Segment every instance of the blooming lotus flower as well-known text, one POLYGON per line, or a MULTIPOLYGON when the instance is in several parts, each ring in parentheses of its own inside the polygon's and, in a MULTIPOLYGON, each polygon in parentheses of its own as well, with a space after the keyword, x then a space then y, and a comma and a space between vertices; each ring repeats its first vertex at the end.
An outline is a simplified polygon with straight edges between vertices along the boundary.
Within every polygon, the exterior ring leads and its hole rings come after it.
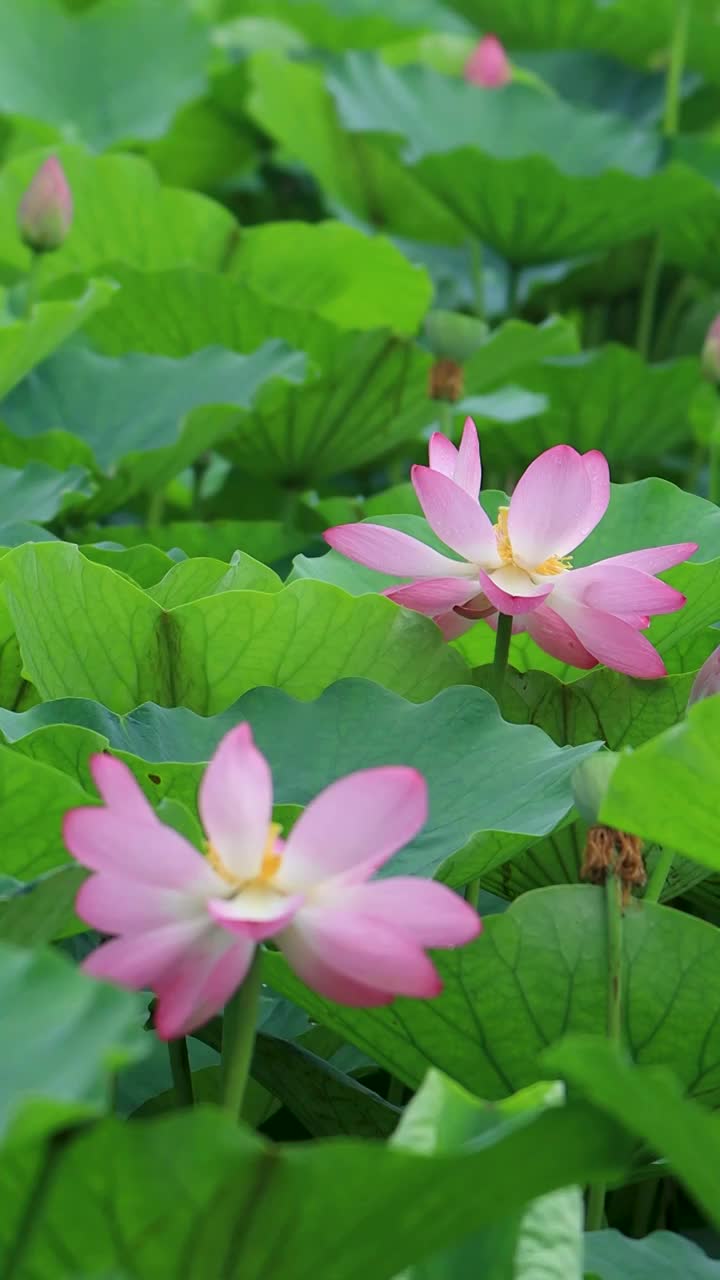
POLYGON ((489 34, 481 39, 467 60, 464 69, 464 76, 467 81, 485 88, 493 88, 502 87, 512 79, 511 66, 502 43, 496 36, 489 34))
POLYGON ((495 526, 479 503, 481 464, 476 427, 468 417, 459 450, 440 432, 430 438, 429 467, 413 466, 411 476, 417 497, 433 533, 459 558, 453 558, 400 531, 368 523, 337 526, 323 535, 331 547, 368 567, 413 581, 384 592, 398 603, 434 618, 449 640, 466 628, 465 620, 485 619, 494 628, 499 612, 513 617, 513 632, 527 631, 541 648, 563 662, 585 669, 600 663, 633 676, 653 678, 666 674, 661 657, 642 633, 652 615, 675 611, 685 603, 684 595, 652 576, 688 558, 698 544, 682 543, 625 553, 573 570, 571 554, 603 517, 609 501, 609 472, 606 458, 597 450, 581 455, 568 445, 553 446, 532 462, 519 480, 508 507, 501 507, 495 526))
POLYGON ((720 645, 709 656, 699 670, 693 683, 688 700, 688 707, 696 702, 703 699, 720 693, 720 645))
POLYGON ((37 253, 55 250, 63 244, 71 227, 73 214, 73 204, 71 191, 62 167, 56 157, 51 156, 38 170, 21 200, 18 211, 18 225, 23 241, 37 253))
POLYGON ((126 765, 102 753, 91 758, 92 774, 105 805, 74 809, 65 816, 64 839, 77 860, 95 872, 81 887, 76 902, 77 913, 94 928, 118 936, 102 945, 83 962, 87 972, 131 989, 151 988, 158 994, 156 1029, 165 1040, 187 1033, 221 1009, 244 978, 258 943, 272 937, 300 977, 323 996, 353 1006, 387 1005, 396 996, 427 997, 439 994, 442 982, 423 948, 455 946, 473 939, 480 931, 480 919, 464 900, 442 884, 409 876, 373 882, 371 875, 422 828, 427 812, 426 783, 415 769, 391 766, 359 771, 333 783, 309 804, 284 842, 272 820, 272 781, 268 763, 253 742, 250 726, 244 723, 224 736, 205 772, 199 791, 199 809, 208 838, 207 858, 158 819, 126 765))

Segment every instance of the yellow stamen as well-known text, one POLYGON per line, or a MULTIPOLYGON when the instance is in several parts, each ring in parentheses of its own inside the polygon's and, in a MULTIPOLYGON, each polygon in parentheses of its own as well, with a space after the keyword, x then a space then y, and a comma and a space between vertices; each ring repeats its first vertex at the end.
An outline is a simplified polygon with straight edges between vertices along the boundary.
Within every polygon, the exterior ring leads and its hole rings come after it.
MULTIPOLYGON (((495 527, 497 550, 502 562, 503 566, 516 565, 508 530, 508 507, 499 507, 497 522, 495 527)), ((557 575, 567 571, 572 568, 572 556, 559 557, 554 555, 549 557, 540 564, 534 567, 530 572, 540 575, 551 576, 557 575)))
POLYGON ((207 842, 207 860, 215 871, 229 884, 236 888, 245 888, 252 886, 267 885, 274 877, 282 862, 282 854, 275 851, 275 844, 282 828, 279 823, 270 823, 262 856, 259 874, 249 880, 245 880, 237 876, 226 866, 217 850, 211 842, 207 842))

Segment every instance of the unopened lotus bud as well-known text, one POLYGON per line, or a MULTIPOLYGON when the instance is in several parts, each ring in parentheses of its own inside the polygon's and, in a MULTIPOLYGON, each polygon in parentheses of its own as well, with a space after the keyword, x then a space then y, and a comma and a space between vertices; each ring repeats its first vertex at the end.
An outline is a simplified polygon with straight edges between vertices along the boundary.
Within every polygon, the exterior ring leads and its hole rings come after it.
POLYGON ((481 347, 487 338, 488 328, 484 322, 474 317, 451 311, 437 309, 430 311, 426 317, 424 325, 424 333, 430 350, 437 359, 448 359, 463 364, 481 347))
POLYGON ((697 673, 688 698, 688 707, 703 699, 720 693, 720 645, 710 655, 697 673))
POLYGON ((607 751, 601 751, 591 756, 576 768, 572 776, 572 785, 576 807, 582 819, 591 826, 598 823, 601 809, 606 796, 610 781, 620 757, 618 753, 607 751))
POLYGON ((464 74, 466 81, 485 88, 499 88, 508 83, 512 77, 511 66, 503 45, 495 35, 487 35, 481 39, 465 63, 464 74))
POLYGON ((72 223, 73 213, 72 194, 60 162, 53 156, 44 162, 35 175, 21 200, 18 211, 18 224, 21 236, 25 244, 36 253, 48 252, 59 248, 67 237, 72 223))
POLYGON ((701 358, 703 371, 707 378, 715 382, 720 382, 720 315, 714 319, 709 329, 704 342, 701 358))

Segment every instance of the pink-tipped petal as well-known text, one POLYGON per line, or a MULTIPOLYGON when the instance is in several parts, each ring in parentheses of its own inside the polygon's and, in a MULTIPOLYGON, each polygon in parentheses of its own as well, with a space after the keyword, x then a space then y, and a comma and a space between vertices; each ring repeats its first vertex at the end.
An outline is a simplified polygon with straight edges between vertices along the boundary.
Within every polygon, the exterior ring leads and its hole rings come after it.
POLYGON ((417 496, 428 522, 435 533, 446 545, 470 562, 492 568, 500 563, 494 529, 488 516, 478 502, 446 476, 429 468, 415 465, 412 469, 411 477, 417 496))
MULTIPOLYGON (((325 957, 327 964, 341 976, 364 987, 397 995, 426 998, 439 994, 442 985, 434 966, 417 942, 395 926, 363 914, 343 911, 331 907, 305 908, 300 912, 292 926, 295 942, 295 962, 302 944, 316 957, 325 957)), ((282 935, 278 940, 280 947, 285 949, 282 935)))
POLYGON ((475 500, 477 501, 481 485, 481 461, 478 434, 474 421, 469 416, 465 421, 453 479, 462 488, 475 500))
POLYGON ((209 840, 225 865, 234 875, 242 879, 251 879, 259 872, 272 816, 272 775, 266 759, 255 745, 249 724, 244 723, 227 733, 218 746, 202 778, 198 796, 198 807, 209 840))
POLYGON ((546 451, 533 461, 521 477, 512 495, 508 515, 508 532, 516 561, 529 569, 533 569, 550 557, 566 555, 579 545, 604 515, 609 501, 609 472, 605 458, 596 451, 582 456, 569 446, 559 445, 546 451))
POLYGON ((623 565, 600 565, 596 564, 564 575, 557 592, 564 595, 568 592, 590 607, 615 615, 662 614, 676 611, 684 605, 686 597, 667 584, 636 568, 623 565))
POLYGON ((688 700, 689 706, 700 700, 714 695, 720 692, 720 645, 710 655, 699 670, 693 683, 688 700))
POLYGON ((205 915, 188 920, 177 921, 137 935, 119 937, 105 943, 88 955, 82 963, 82 968, 93 976, 104 979, 131 990, 146 988, 155 989, 165 975, 176 969, 188 951, 195 951, 210 925, 205 915))
POLYGON ((202 1025, 221 1010, 243 981, 248 971, 255 947, 250 940, 225 938, 221 934, 207 941, 205 948, 190 952, 181 958, 176 968, 158 984, 158 1003, 154 1020, 156 1032, 162 1040, 170 1040, 189 1033, 202 1025))
POLYGON ((286 891, 300 891, 324 880, 369 865, 374 870, 416 835, 427 818, 427 789, 424 777, 414 769, 401 766, 388 766, 355 772, 331 784, 312 801, 300 816, 288 837, 276 883, 286 891))
POLYGON ((362 915, 395 927, 424 947, 456 947, 473 940, 481 931, 481 921, 475 910, 454 891, 434 881, 414 877, 398 876, 348 887, 338 891, 336 902, 344 910, 362 915))
POLYGON ((552 591, 554 584, 544 585, 534 584, 525 572, 511 566, 493 572, 492 576, 480 569, 479 580, 484 594, 497 611, 509 615, 523 614, 539 608, 552 591))
POLYGON ((159 821, 131 771, 124 762, 108 754, 99 753, 92 756, 90 760, 90 771, 98 791, 107 806, 120 810, 125 817, 152 822, 159 821))
POLYGON ((651 574, 658 573, 673 567, 687 560, 698 548, 698 544, 690 542, 646 548, 625 553, 596 562, 596 566, 620 565, 632 567, 651 574))
POLYGON ((261 941, 277 934, 288 925, 304 902, 303 895, 288 896, 278 893, 268 886, 249 886, 230 898, 214 898, 209 900, 208 909, 211 916, 216 922, 234 934, 256 941, 261 941))
POLYGON ((546 603, 539 609, 527 615, 527 630, 537 645, 547 653, 564 663, 583 669, 591 669, 597 665, 598 661, 582 644, 570 626, 546 603))
POLYGON ((613 669, 631 676, 646 679, 660 678, 667 673, 662 659, 648 639, 623 619, 591 608, 574 600, 564 597, 553 602, 586 648, 601 662, 613 669))
POLYGON ((370 568, 389 574, 401 577, 433 578, 451 576, 469 577, 473 575, 473 567, 464 562, 451 559, 407 534, 390 528, 369 523, 359 523, 333 527, 322 535, 331 547, 349 558, 370 568))
POLYGON ((484 88, 500 88, 511 80, 512 72, 508 57, 502 44, 496 36, 489 34, 481 39, 465 63, 464 74, 466 81, 484 88))
POLYGON ((71 810, 64 816, 63 831, 65 843, 77 860, 90 869, 137 881, 142 885, 154 885, 172 889, 201 888, 217 889, 223 883, 199 852, 177 832, 161 823, 126 818, 113 808, 90 807, 71 810))
POLYGON ((155 929, 179 920, 188 902, 187 894, 177 889, 168 889, 146 884, 111 874, 100 873, 90 876, 78 890, 75 906, 78 916, 93 928, 109 934, 136 933, 155 929))
POLYGON ((276 941, 289 964, 307 986, 326 999, 352 1007, 363 1008, 380 1007, 391 1003, 395 997, 393 993, 368 986, 339 972, 330 965, 331 957, 313 949, 310 940, 292 924, 276 941))
POLYGON ((400 587, 389 589, 383 593, 397 603, 407 608, 432 617, 465 602, 473 593, 473 584, 464 579, 448 578, 444 579, 425 579, 400 587))
POLYGON ((428 451, 430 468, 443 474, 452 479, 454 478, 456 465, 458 457, 458 451, 453 443, 442 432, 434 432, 430 438, 428 451))

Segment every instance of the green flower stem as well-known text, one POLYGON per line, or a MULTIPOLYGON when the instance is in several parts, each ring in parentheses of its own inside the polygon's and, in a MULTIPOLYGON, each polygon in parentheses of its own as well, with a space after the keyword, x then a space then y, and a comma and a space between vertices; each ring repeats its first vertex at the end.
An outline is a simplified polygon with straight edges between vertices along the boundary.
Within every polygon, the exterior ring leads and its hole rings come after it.
POLYGON ((481 243, 476 239, 472 239, 469 244, 472 269, 473 290, 474 302, 473 309, 476 317, 482 321, 485 317, 485 307, 483 261, 483 251, 481 243))
POLYGON ((498 617, 493 666, 493 681, 495 697, 499 707, 502 712, 502 695, 508 662, 509 650, 512 632, 512 616, 500 613, 498 617))
MULTIPOLYGON (((692 0, 676 0, 675 17, 670 46, 670 57, 666 76, 663 123, 663 132, 666 139, 674 138, 678 130, 680 107, 680 90, 686 55, 689 24, 692 0)), ((653 240, 641 297, 636 342, 637 351, 647 360, 651 349, 658 291, 662 271, 663 257, 662 237, 659 233, 653 240)))
POLYGON ((438 401, 439 407, 439 420, 441 432, 450 439, 452 439, 454 416, 454 406, 452 402, 447 400, 438 401))
POLYGON ((226 1006, 223 1025, 222 1048, 222 1100, 224 1107, 238 1119, 241 1114, 254 1046, 259 996, 261 987, 262 949, 258 946, 244 981, 226 1006))
POLYGON ((194 1102, 192 1079, 186 1038, 183 1036, 168 1043, 168 1053, 174 1089, 178 1108, 192 1106, 194 1102))
POLYGON ((643 900, 651 902, 659 902, 664 887, 674 859, 674 849, 663 848, 649 877, 643 900))
MULTIPOLYGON (((607 976, 608 980, 607 1035, 609 1040, 619 1046, 621 1040, 622 990, 622 951, 623 935, 622 884, 613 869, 609 867, 605 887, 607 931, 607 976)), ((600 1230, 604 1223, 604 1213, 606 1186, 603 1182, 590 1186, 586 1217, 586 1231, 600 1230)))
POLYGON ((32 251, 31 261, 26 280, 25 293, 23 311, 24 318, 30 319, 37 295, 38 285, 38 278, 42 255, 36 252, 32 251))

